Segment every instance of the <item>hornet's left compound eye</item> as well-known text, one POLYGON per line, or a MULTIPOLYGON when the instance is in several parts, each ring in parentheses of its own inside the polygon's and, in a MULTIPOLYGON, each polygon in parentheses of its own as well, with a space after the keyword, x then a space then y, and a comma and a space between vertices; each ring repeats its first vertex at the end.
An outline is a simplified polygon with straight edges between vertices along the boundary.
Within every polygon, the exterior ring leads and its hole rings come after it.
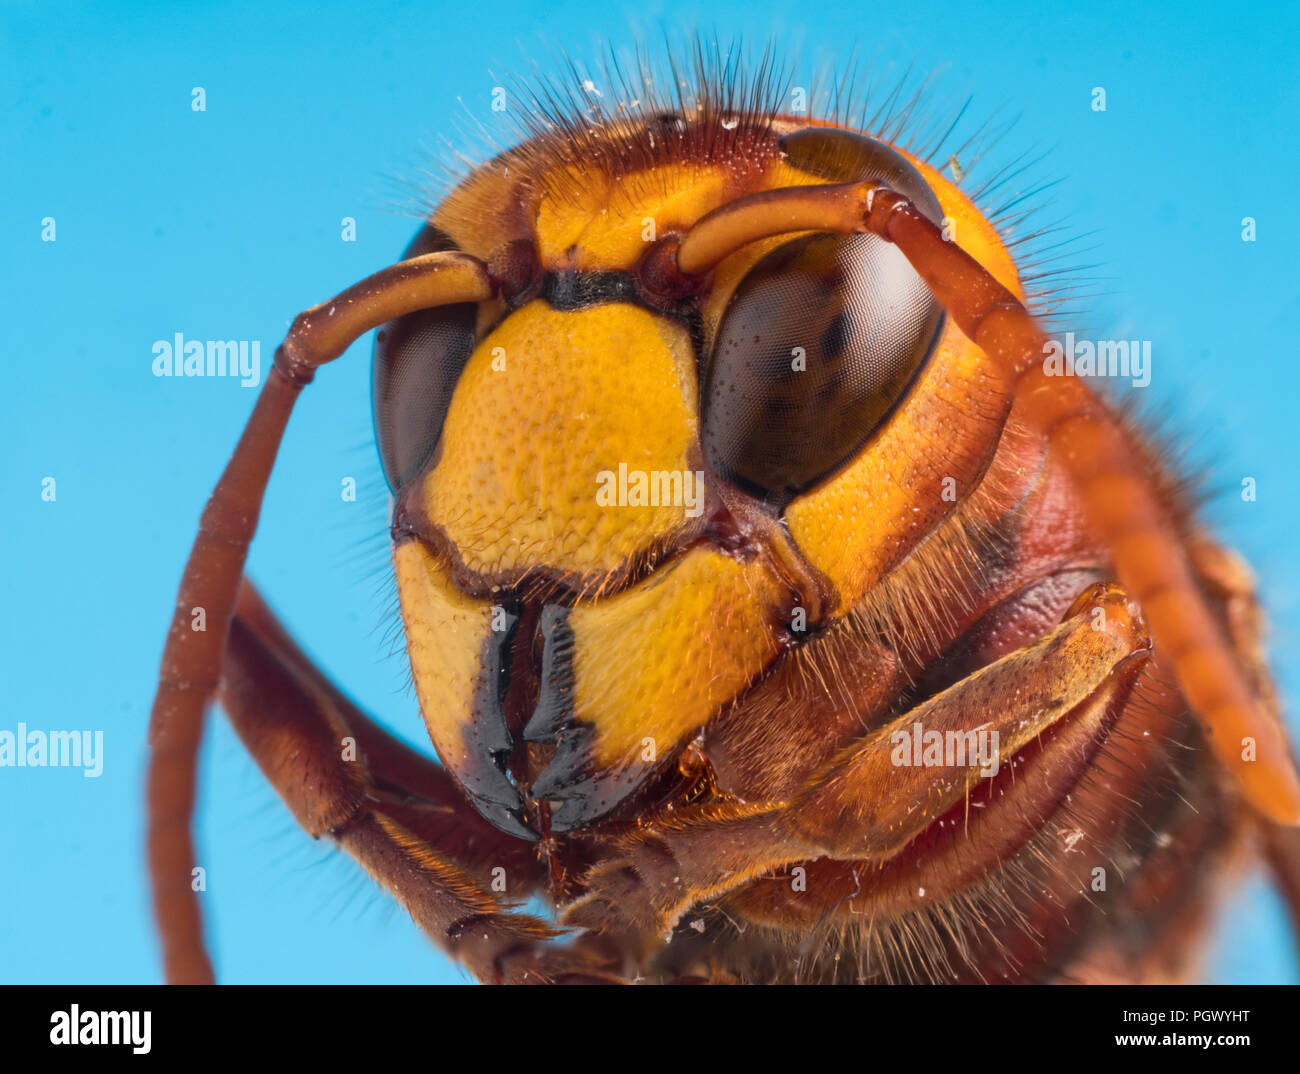
MULTIPOLYGON (((798 493, 827 477, 857 452, 900 399, 936 344, 945 318, 941 305, 898 249, 871 233, 845 236, 818 234, 792 240, 763 257, 739 284, 722 316, 706 372, 702 400, 704 444, 714 468, 729 480, 782 509, 798 493)), ((889 146, 853 132, 813 127, 786 136, 781 143, 789 163, 834 183, 876 178, 908 197, 936 223, 943 217, 937 199, 914 166, 889 146)))
MULTIPOLYGON (((416 476, 427 463, 437 443, 456 384, 475 344, 476 305, 469 302, 417 311, 387 323, 377 331, 372 367, 372 404, 376 438, 387 482, 394 491, 416 476)), ((402 259, 458 248, 448 235, 431 225, 425 226, 406 250, 402 259)))

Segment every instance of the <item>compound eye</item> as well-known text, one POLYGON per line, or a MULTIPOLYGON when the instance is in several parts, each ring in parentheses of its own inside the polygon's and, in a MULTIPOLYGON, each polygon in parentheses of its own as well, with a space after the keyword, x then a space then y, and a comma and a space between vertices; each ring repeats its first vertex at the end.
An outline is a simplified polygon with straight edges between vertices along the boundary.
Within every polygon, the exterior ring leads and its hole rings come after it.
MULTIPOLYGON (((372 368, 372 405, 376 438, 386 479, 394 491, 416 476, 429 460, 440 435, 454 388, 475 344, 476 304, 465 303, 421 310, 390 321, 377 331, 372 368)), ((457 249, 456 245, 443 231, 426 224, 406 250, 403 259, 428 253, 457 249)))
MULTIPOLYGON (((702 401, 704 446, 715 469, 728 479, 782 509, 797 494, 829 476, 862 448, 901 398, 937 343, 945 317, 941 306, 897 248, 872 234, 842 236, 819 234, 793 240, 768 253, 744 276, 723 313, 706 372, 702 401)), ((791 164, 837 183, 877 177, 913 200, 933 220, 942 219, 939 203, 914 167, 891 148, 852 132, 814 128, 787 136, 782 143, 791 164)))

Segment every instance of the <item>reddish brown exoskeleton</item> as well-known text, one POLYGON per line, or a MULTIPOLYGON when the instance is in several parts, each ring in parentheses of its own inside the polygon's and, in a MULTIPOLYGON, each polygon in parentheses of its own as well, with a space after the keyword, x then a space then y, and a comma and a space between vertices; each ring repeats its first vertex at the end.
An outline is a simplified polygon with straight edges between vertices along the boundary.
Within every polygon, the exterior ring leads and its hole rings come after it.
POLYGON ((153 715, 149 852, 170 981, 211 979, 190 881, 195 757, 205 707, 216 694, 258 763, 309 834, 332 837, 395 895, 436 942, 484 981, 818 981, 1181 980, 1194 971, 1197 934, 1233 864, 1263 845, 1296 904, 1300 789, 1260 649, 1260 623, 1247 568, 1203 532, 1144 436, 1075 376, 1055 376, 1008 245, 965 195, 919 157, 844 124, 780 114, 758 80, 719 86, 703 64, 696 96, 599 115, 563 110, 457 186, 431 216, 402 260, 296 319, 204 518, 182 582, 153 715), (403 747, 364 716, 300 653, 242 574, 280 436, 302 386, 360 335, 379 326, 375 362, 375 421, 393 500, 394 561, 416 691, 441 766, 403 747), (535 892, 557 907, 559 926, 513 909, 535 892), (190 631, 192 608, 206 608, 208 632, 190 631))

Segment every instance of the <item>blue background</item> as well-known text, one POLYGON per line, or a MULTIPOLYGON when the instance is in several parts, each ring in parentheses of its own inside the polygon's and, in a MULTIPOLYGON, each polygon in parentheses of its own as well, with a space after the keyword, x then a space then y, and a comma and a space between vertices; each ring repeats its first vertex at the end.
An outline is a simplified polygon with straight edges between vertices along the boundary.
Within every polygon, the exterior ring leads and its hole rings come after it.
MULTIPOLYGON (((1166 414, 1219 490, 1209 517, 1258 567, 1277 654, 1293 653, 1300 630, 1300 578, 1292 549, 1300 516, 1295 462, 1296 178, 1298 21, 1291 3, 1225 10, 1221 4, 1085 4, 1067 14, 1038 5, 720 2, 703 9, 493 1, 489 4, 271 6, 270 15, 229 4, 6 5, 0 15, 0 241, 6 334, 2 399, 4 605, 0 628, 0 726, 103 729, 106 771, 97 781, 63 769, 0 769, 0 981, 111 982, 160 978, 142 860, 144 735, 163 633, 198 513, 255 398, 233 381, 155 379, 151 345, 179 330, 196 339, 262 339, 264 368, 291 315, 394 259, 414 231, 421 169, 444 157, 470 113, 505 138, 490 89, 563 48, 581 59, 692 23, 803 56, 803 70, 855 48, 878 65, 940 72, 936 103, 953 106, 973 92, 966 130, 988 116, 1020 120, 989 156, 991 165, 1047 150, 1047 160, 1000 191, 1007 196, 1059 177, 1039 199, 1078 236, 1092 299, 1072 326, 1088 338, 1150 338, 1155 359, 1148 409, 1166 414), (1245 504, 1235 492, 1244 474, 1258 479, 1259 501, 1245 504), (1258 219, 1258 242, 1241 242, 1242 217, 1258 219), (357 242, 339 241, 342 217, 356 217, 357 242), (57 477, 57 502, 41 502, 40 480, 57 477), (57 243, 40 241, 44 216, 57 218, 57 243), (191 111, 191 87, 206 88, 207 112, 191 111), (1090 109, 1092 87, 1106 88, 1107 112, 1090 109)), ((370 439, 368 338, 318 378, 290 424, 249 569, 305 646, 366 707, 413 743, 424 739, 400 655, 389 656, 392 592, 387 572, 386 493, 370 439), (358 502, 341 501, 340 481, 357 477, 358 502)), ((203 900, 218 971, 226 982, 426 981, 463 979, 351 862, 303 837, 220 717, 212 720, 201 773, 200 854, 210 885, 203 900)), ((1233 981, 1300 981, 1281 904, 1257 878, 1221 917, 1210 978, 1233 981)), ((1277 667, 1294 718, 1300 667, 1279 658, 1277 667)))

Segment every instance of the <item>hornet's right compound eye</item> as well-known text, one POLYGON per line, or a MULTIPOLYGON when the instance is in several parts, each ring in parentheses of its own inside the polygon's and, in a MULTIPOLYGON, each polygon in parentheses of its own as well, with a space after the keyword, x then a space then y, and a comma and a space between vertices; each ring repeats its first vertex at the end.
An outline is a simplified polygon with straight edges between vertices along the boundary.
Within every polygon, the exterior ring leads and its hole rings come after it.
MULTIPOLYGON (((419 474, 430 458, 437 444, 456 383, 474 348, 477 307, 472 302, 420 310, 388 322, 377 331, 372 367, 372 405, 376 438, 385 476, 394 492, 419 474)), ((458 248, 448 235, 432 225, 425 225, 404 253, 403 259, 458 248)))
MULTIPOLYGON (((707 364, 702 401, 704 445, 717 472, 778 508, 852 459, 888 417, 933 352, 945 320, 942 307, 899 249, 876 236, 813 234, 791 240, 762 257, 737 286, 722 317, 707 364)), ((941 218, 940 204, 917 169, 892 147, 853 132, 812 127, 783 137, 781 146, 790 163, 821 178, 839 182, 878 179, 909 198, 936 224, 941 218)))

